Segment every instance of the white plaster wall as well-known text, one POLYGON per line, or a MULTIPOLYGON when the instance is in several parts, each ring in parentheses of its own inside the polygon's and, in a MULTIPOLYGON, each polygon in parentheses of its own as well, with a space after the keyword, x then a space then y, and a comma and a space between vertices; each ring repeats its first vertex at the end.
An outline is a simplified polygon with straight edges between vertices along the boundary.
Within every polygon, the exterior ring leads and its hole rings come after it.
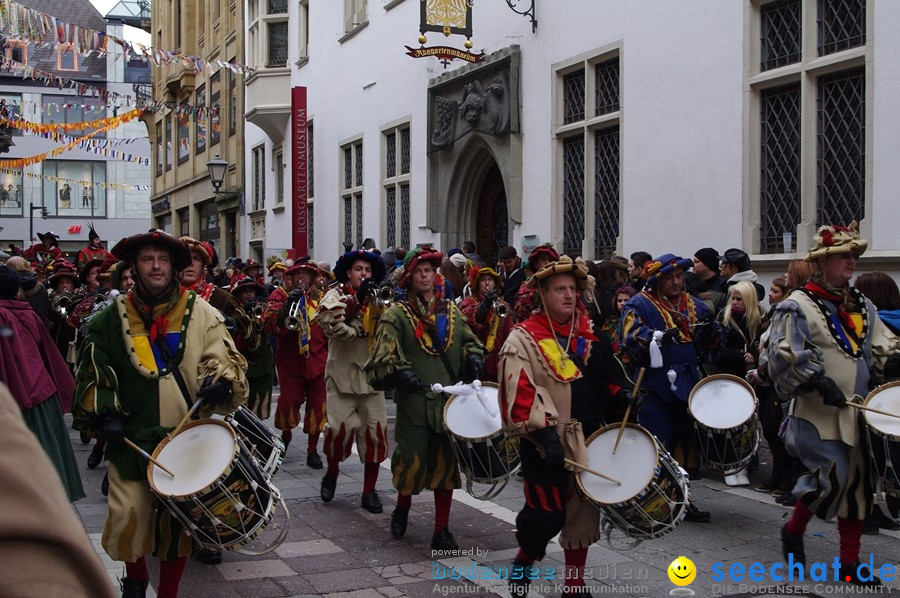
MULTIPOLYGON (((667 251, 691 256, 698 247, 712 246, 721 250, 750 243, 743 238, 743 160, 744 10, 741 1, 701 0, 603 0, 558 0, 538 3, 538 31, 533 35, 530 23, 499 1, 474 3, 474 50, 491 52, 516 43, 522 47, 521 78, 523 157, 523 222, 513 230, 515 246, 529 233, 555 242, 553 205, 555 160, 553 85, 553 65, 610 44, 621 43, 622 119, 622 253, 644 250, 656 255, 667 251)), ((361 135, 364 143, 364 237, 381 238, 381 126, 409 116, 412 130, 411 234, 413 244, 437 238, 425 225, 427 83, 446 71, 437 60, 405 57, 403 45, 417 47, 419 2, 407 0, 385 12, 383 0, 369 0, 369 25, 343 44, 343 2, 318 2, 311 8, 309 63, 292 71, 292 85, 308 86, 309 117, 315 124, 315 254, 319 260, 338 257, 342 235, 340 143, 361 135)), ((900 4, 890 0, 876 0, 874 114, 873 247, 897 256, 900 250, 897 190, 900 186, 897 141, 900 135, 895 98, 900 96, 900 64, 894 59, 900 51, 900 4)), ((268 245, 289 238, 289 196, 286 213, 269 215, 267 226, 268 245)), ((462 40, 430 33, 427 45, 461 46, 462 40)), ((290 193, 290 125, 285 133, 286 193, 290 193)), ((296 5, 290 2, 292 28, 296 26, 296 5)), ((247 165, 253 142, 247 134, 247 165)), ((297 60, 297 47, 292 47, 291 65, 297 60)), ((267 180, 267 189, 274 189, 274 180, 267 180)))

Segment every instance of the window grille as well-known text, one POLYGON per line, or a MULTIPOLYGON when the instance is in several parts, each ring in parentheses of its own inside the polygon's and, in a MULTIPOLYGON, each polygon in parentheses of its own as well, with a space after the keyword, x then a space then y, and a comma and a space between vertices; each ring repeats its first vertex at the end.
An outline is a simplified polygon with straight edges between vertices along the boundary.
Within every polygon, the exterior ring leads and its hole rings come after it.
POLYGON ((566 124, 579 121, 585 119, 585 70, 581 69, 572 73, 565 75, 563 79, 563 99, 564 123, 566 124))
POLYGON ((400 187, 401 207, 401 227, 400 242, 402 246, 408 250, 410 249, 410 188, 407 184, 400 187))
POLYGON ((620 137, 619 126, 596 131, 595 136, 595 237, 594 258, 605 259, 614 254, 619 231, 619 144, 620 137))
POLYGON ((344 148, 344 188, 348 189, 353 186, 352 175, 352 148, 349 146, 344 148))
POLYGON ((361 186, 363 183, 362 175, 363 171, 363 148, 361 142, 355 145, 355 156, 356 160, 355 167, 355 182, 356 186, 361 186))
POLYGON ((345 243, 352 243, 352 197, 347 197, 344 201, 344 239, 345 243))
POLYGON ((864 211, 865 171, 865 76, 864 67, 822 77, 818 80, 817 147, 817 225, 830 224, 846 225, 853 220, 861 221, 864 211))
POLYGON ((409 174, 410 170, 410 128, 405 128, 401 130, 401 174, 409 174))
POLYGON ((802 11, 802 0, 781 0, 761 7, 760 56, 761 62, 760 69, 765 71, 801 61, 802 11))
POLYGON ((387 178, 396 176, 396 134, 391 133, 386 136, 386 145, 385 150, 386 166, 385 164, 387 178))
POLYGON ((818 55, 822 56, 866 44, 866 0, 818 0, 818 55))
POLYGON ((619 97, 619 58, 616 57, 610 60, 597 64, 595 68, 595 115, 598 116, 614 112, 620 110, 619 97))
POLYGON ((314 179, 314 128, 312 123, 308 121, 307 164, 307 168, 308 198, 314 198, 315 196, 314 179))
POLYGON ((392 248, 396 247, 396 188, 392 186, 386 189, 386 248, 392 248))
POLYGON ((584 154, 585 150, 583 136, 566 139, 563 143, 563 193, 564 215, 564 253, 573 256, 581 255, 585 229, 584 198, 585 181, 584 176, 584 154))
POLYGON ((792 233, 791 239, 795 237, 801 214, 801 96, 799 83, 764 90, 761 94, 760 101, 761 164, 760 197, 761 228, 760 233, 760 253, 790 253, 794 248, 784 246, 784 233, 792 233))

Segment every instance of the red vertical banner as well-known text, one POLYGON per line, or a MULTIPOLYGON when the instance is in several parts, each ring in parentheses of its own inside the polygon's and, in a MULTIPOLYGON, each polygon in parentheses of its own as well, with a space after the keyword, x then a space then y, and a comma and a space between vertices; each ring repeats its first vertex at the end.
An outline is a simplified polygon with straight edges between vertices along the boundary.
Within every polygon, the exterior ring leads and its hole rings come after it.
POLYGON ((308 137, 307 114, 307 87, 293 87, 292 92, 292 200, 293 212, 291 216, 292 220, 292 237, 293 257, 298 258, 308 255, 308 137))

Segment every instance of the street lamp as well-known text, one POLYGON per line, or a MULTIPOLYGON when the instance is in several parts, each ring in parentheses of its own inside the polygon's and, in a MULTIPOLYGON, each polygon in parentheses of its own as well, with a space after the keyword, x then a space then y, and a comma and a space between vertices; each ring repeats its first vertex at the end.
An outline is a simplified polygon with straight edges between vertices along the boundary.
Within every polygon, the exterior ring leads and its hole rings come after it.
POLYGON ((220 158, 219 154, 216 154, 215 158, 211 160, 207 163, 208 171, 216 195, 218 195, 221 186, 224 180, 225 173, 229 165, 228 162, 220 158))
POLYGON ((32 203, 30 203, 29 223, 30 225, 30 242, 34 242, 33 223, 33 219, 34 211, 37 210, 41 211, 41 215, 43 219, 47 219, 49 212, 45 206, 36 206, 32 203))

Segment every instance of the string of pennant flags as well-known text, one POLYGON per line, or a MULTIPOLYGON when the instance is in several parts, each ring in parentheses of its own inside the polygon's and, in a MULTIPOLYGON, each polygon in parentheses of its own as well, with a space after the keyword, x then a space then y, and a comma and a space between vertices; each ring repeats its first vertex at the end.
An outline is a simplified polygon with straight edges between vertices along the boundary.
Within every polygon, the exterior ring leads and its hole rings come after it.
POLYGON ((0 167, 0 173, 16 176, 23 176, 30 179, 40 180, 61 183, 72 183, 83 187, 88 186, 104 189, 150 191, 151 185, 144 185, 104 182, 97 182, 89 180, 82 180, 51 175, 44 175, 37 173, 23 172, 20 170, 0 167))
POLYGON ((217 60, 207 60, 200 57, 182 54, 178 52, 160 49, 127 40, 100 31, 94 30, 63 21, 53 16, 22 5, 10 0, 0 0, 0 28, 15 40, 30 43, 38 43, 54 47, 63 46, 67 49, 86 56, 92 53, 104 55, 110 52, 110 42, 121 47, 126 55, 145 59, 156 66, 175 64, 181 64, 199 73, 203 71, 211 74, 222 68, 227 69, 236 74, 249 75, 255 70, 240 63, 217 60))
POLYGON ((68 143, 76 139, 81 139, 86 142, 86 148, 95 148, 103 150, 110 150, 112 145, 129 144, 140 142, 148 142, 150 137, 129 138, 97 139, 88 139, 72 137, 55 132, 34 134, 35 136, 54 141, 64 143, 68 143))
POLYGON ((181 103, 147 100, 140 100, 131 95, 121 94, 58 75, 51 72, 42 70, 8 58, 0 51, 0 68, 23 79, 29 79, 42 82, 47 86, 54 86, 61 90, 65 88, 75 89, 79 96, 100 98, 106 106, 114 108, 126 106, 134 106, 148 111, 155 112, 162 110, 173 110, 178 114, 187 113, 195 116, 205 114, 219 115, 219 107, 194 105, 181 103), (115 106, 116 102, 120 102, 121 106, 115 106))
MULTIPOLYGON (((90 132, 83 138, 79 138, 65 145, 34 156, 4 160, 0 160, 0 168, 21 168, 42 162, 47 159, 55 157, 74 148, 83 142, 85 138, 89 138, 113 128, 110 124, 90 132)), ((0 120, 0 124, 11 121, 0 120)))
POLYGON ((104 128, 114 128, 139 117, 143 111, 139 109, 135 109, 120 116, 107 117, 90 121, 84 121, 72 123, 36 123, 21 119, 10 119, 0 118, 0 125, 4 125, 31 133, 36 134, 58 131, 68 132, 89 129, 93 129, 97 127, 104 128))
MULTIPOLYGON (((54 141, 68 144, 74 141, 81 141, 79 149, 92 153, 109 157, 119 160, 149 166, 150 164, 150 158, 148 157, 109 148, 110 142, 117 140, 95 139, 76 138, 56 133, 48 132, 37 134, 36 136, 54 141)), ((145 141, 149 138, 144 138, 145 141)))

